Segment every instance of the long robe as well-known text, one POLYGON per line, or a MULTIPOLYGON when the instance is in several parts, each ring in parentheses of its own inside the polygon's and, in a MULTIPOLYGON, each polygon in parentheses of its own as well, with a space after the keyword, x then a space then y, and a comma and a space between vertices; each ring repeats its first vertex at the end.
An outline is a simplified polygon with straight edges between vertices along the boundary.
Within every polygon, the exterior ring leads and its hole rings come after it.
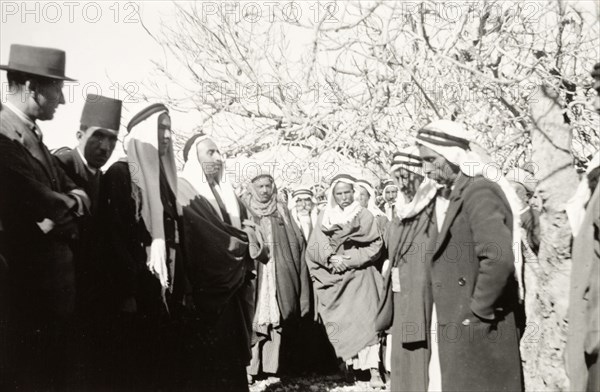
MULTIPOLYGON (((196 190, 184 179, 180 179, 178 186, 178 198, 183 210, 183 226, 182 241, 185 257, 185 269, 195 307, 194 316, 186 328, 185 338, 185 349, 187 361, 187 388, 191 390, 214 391, 242 391, 248 389, 245 368, 251 357, 250 352, 252 328, 252 320, 254 312, 255 262, 252 257, 262 258, 259 245, 244 231, 223 222, 208 200, 197 194, 196 190)), ((247 218, 247 212, 242 203, 238 200, 241 221, 247 218)))
MULTIPOLYGON (((297 326, 299 320, 310 312, 311 303, 310 290, 311 281, 304 257, 305 246, 301 232, 288 214, 287 224, 278 210, 271 215, 262 219, 269 219, 272 234, 272 241, 268 241, 268 247, 271 256, 269 262, 274 262, 276 293, 276 299, 279 310, 280 320, 278 327, 283 327, 281 339, 279 343, 273 338, 273 344, 266 343, 261 353, 255 353, 264 358, 272 355, 275 359, 268 367, 263 362, 263 371, 269 373, 277 373, 279 369, 279 360, 280 353, 288 356, 280 361, 290 364, 291 358, 296 356, 293 352, 298 351, 297 326)), ((253 325, 254 332, 253 345, 260 344, 264 340, 271 340, 278 331, 272 331, 269 327, 258 325, 253 325)), ((257 281, 255 295, 256 309, 260 306, 260 298, 259 294, 264 280, 263 272, 266 268, 266 264, 258 263, 257 268, 257 281)), ((249 371, 254 375, 258 374, 258 366, 254 357, 249 371)), ((253 221, 260 226, 260 218, 253 216, 253 221)))
MULTIPOLYGON (((127 162, 119 161, 113 164, 102 177, 99 206, 103 235, 103 251, 101 255, 100 269, 108 271, 108 289, 102 292, 108 296, 109 310, 106 314, 113 329, 114 339, 106 343, 113 352, 114 358, 107 366, 104 382, 109 382, 105 389, 130 389, 135 387, 145 389, 155 385, 172 385, 171 377, 179 370, 173 367, 174 343, 173 307, 169 308, 170 314, 161 295, 161 285, 157 277, 150 272, 146 264, 147 259, 146 248, 151 242, 151 238, 141 217, 137 219, 136 203, 132 196, 132 179, 127 162), (135 299, 137 310, 131 313, 120 311, 120 304, 127 298, 135 299)), ((175 227, 179 224, 177 214, 174 210, 175 196, 161 186, 161 193, 167 249, 175 247, 175 227)), ((182 280, 175 269, 173 296, 166 292, 166 301, 172 306, 182 280)), ((169 254, 169 261, 174 262, 173 258, 169 254)), ((177 251, 175 258, 181 257, 177 251)), ((161 185, 165 183, 161 178, 161 185)))
POLYGON ((434 207, 434 200, 424 210, 414 217, 400 221, 396 216, 390 224, 384 238, 389 253, 391 268, 386 275, 386 295, 392 295, 392 275, 397 273, 398 286, 393 294, 392 349, 391 387, 392 391, 426 391, 428 387, 428 370, 431 346, 428 333, 431 323, 432 301, 431 285, 429 280, 431 268, 431 252, 426 251, 437 234, 434 207))
POLYGON ((572 266, 569 300, 568 320, 569 324, 566 349, 566 361, 567 371, 570 381, 570 391, 598 390, 599 381, 598 356, 600 349, 600 207, 600 184, 595 190, 587 206, 585 216, 578 234, 573 241, 572 266))
POLYGON ((308 244, 306 258, 309 270, 314 279, 314 286, 319 304, 319 312, 328 330, 329 337, 338 357, 346 360, 353 357, 364 348, 377 343, 377 332, 375 326, 375 320, 379 295, 383 283, 382 278, 373 263, 380 257, 383 244, 373 215, 367 209, 361 209, 351 222, 344 225, 336 225, 330 230, 326 230, 322 227, 323 211, 319 215, 317 224, 308 244), (329 257, 334 254, 349 256, 348 270, 341 275, 330 272, 329 257))

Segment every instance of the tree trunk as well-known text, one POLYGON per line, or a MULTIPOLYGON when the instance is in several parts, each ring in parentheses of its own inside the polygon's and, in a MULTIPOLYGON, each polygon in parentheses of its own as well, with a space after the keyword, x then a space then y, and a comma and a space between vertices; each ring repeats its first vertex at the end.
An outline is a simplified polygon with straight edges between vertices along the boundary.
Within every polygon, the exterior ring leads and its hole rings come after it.
POLYGON ((521 349, 524 366, 525 385, 527 391, 552 391, 568 389, 568 381, 565 370, 564 353, 567 331, 567 315, 570 271, 571 265, 571 233, 564 207, 566 202, 573 194, 578 184, 578 176, 574 168, 571 150, 571 131, 568 125, 564 123, 562 112, 556 98, 545 91, 536 95, 537 101, 530 107, 535 124, 532 134, 533 160, 537 167, 536 176, 539 181, 536 191, 542 202, 543 210, 540 218, 541 240, 538 263, 526 263, 525 268, 527 328, 522 339, 521 349))

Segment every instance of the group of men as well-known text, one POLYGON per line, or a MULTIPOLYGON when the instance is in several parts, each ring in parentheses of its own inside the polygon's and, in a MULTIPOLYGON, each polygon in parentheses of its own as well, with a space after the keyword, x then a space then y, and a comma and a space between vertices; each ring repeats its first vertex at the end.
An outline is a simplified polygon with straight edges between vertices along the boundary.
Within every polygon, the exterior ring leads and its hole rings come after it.
MULTIPOLYGON (((67 389, 244 391, 258 377, 317 364, 326 368, 327 358, 340 358, 350 379, 355 369, 369 372, 372 387, 385 387, 382 368, 390 372, 392 391, 523 391, 519 341, 524 328, 522 256, 535 254, 539 245, 537 214, 527 205, 533 189, 518 172, 497 177, 484 170, 491 159, 459 122, 436 120, 419 130, 414 144, 394 154, 381 206, 372 183, 343 173, 334 177, 327 191, 327 201, 320 210, 310 188, 295 189, 288 204, 279 196, 273 173, 258 172, 242 196, 223 175, 225 162, 218 145, 202 132, 191 137, 183 148, 184 167, 176 172, 169 109, 162 104, 152 104, 130 119, 123 142, 126 156, 102 172, 118 141, 122 101, 89 94, 81 116, 77 147, 49 153, 37 121, 51 121, 58 106, 64 104, 65 52, 55 49, 12 44, 6 69, 10 95, 0 109, 0 296, 0 388, 26 390, 67 389)), ((577 370, 576 388, 598 390, 598 321, 593 309, 581 301, 598 302, 598 283, 588 278, 598 276, 598 169, 585 176, 588 191, 574 243, 574 265, 584 259, 585 285, 573 278, 572 316, 584 332, 570 337, 570 368, 577 370)))

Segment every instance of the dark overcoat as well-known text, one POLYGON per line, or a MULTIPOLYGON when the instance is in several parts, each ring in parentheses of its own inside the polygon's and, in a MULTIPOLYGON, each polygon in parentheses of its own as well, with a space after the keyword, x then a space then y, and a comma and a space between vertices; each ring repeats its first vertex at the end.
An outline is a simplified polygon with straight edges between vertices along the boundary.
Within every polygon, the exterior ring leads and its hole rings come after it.
POLYGON ((0 111, 0 181, 2 188, 0 195, 0 219, 3 223, 6 240, 5 256, 9 262, 12 286, 17 292, 13 298, 20 303, 14 305, 20 313, 27 313, 27 318, 37 318, 46 316, 67 315, 73 311, 75 291, 74 271, 72 245, 74 239, 78 237, 78 230, 75 224, 64 227, 56 227, 46 234, 40 228, 37 223, 47 218, 57 223, 69 214, 71 201, 67 193, 77 187, 56 162, 42 141, 38 139, 33 130, 8 108, 2 107, 0 111))
POLYGON ((515 322, 515 311, 518 306, 518 295, 512 247, 512 234, 513 220, 510 207, 500 187, 482 176, 470 177, 460 174, 450 195, 450 201, 444 223, 435 242, 431 276, 433 297, 437 312, 439 327, 435 332, 439 341, 439 352, 442 375, 442 387, 444 391, 518 391, 523 389, 519 348, 520 335, 515 322))

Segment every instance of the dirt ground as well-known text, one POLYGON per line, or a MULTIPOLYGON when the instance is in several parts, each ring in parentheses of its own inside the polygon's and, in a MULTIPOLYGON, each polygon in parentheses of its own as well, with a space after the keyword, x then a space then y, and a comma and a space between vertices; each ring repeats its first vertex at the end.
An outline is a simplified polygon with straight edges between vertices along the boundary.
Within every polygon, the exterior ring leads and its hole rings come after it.
POLYGON ((292 391, 305 392, 367 392, 384 391, 389 390, 389 383, 387 389, 374 389, 370 387, 368 381, 357 381, 353 384, 346 383, 342 374, 337 375, 315 375, 300 377, 270 377, 264 380, 257 381, 249 387, 251 392, 287 392, 292 391))

